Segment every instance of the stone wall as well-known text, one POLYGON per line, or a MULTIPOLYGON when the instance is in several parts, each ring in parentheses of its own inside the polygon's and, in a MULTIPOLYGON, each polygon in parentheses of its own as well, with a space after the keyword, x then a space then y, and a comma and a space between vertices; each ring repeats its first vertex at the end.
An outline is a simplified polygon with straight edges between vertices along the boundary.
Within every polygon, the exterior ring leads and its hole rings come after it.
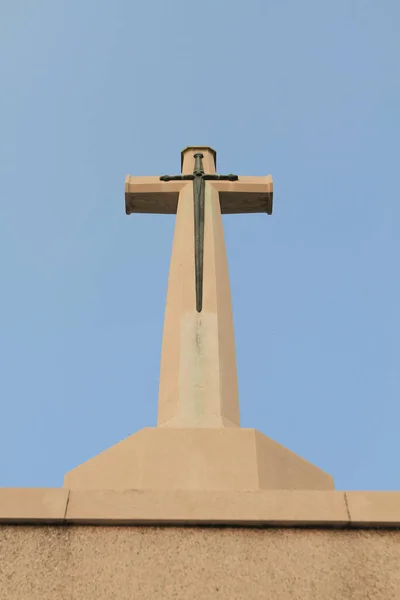
POLYGON ((287 528, 253 528, 125 526, 37 525, 1 525, 0 530, 0 598, 6 600, 126 600, 147 599, 203 600, 217 598, 221 600, 277 598, 295 600, 400 599, 400 530, 366 530, 287 528))
POLYGON ((400 493, 319 491, 299 491, 226 492, 130 490, 120 491, 83 491, 63 489, 0 489, 0 600, 66 600, 207 599, 288 599, 315 600, 400 599, 400 493))

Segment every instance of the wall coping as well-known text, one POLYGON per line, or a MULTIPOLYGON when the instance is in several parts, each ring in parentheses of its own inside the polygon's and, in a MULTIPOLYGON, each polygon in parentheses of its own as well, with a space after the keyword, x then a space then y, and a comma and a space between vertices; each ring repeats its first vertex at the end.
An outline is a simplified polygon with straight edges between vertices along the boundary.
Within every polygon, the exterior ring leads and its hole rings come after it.
POLYGON ((205 491, 115 490, 83 491, 60 488, 0 488, 0 524, 46 524, 145 525, 206 526, 210 525, 256 527, 372 528, 400 528, 400 492, 348 491, 304 491, 300 490, 286 491, 205 491))

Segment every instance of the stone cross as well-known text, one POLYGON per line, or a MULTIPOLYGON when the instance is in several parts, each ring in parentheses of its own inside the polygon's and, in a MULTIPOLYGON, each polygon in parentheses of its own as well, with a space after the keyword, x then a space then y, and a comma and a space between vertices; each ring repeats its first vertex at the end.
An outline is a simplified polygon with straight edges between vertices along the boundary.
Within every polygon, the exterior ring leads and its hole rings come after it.
POLYGON ((221 214, 272 212, 273 184, 271 176, 257 177, 245 177, 234 175, 217 175, 216 170, 216 152, 208 147, 188 147, 182 151, 181 175, 150 177, 127 177, 125 187, 126 214, 143 213, 176 214, 176 220, 168 285, 162 346, 158 408, 158 427, 186 428, 195 427, 201 428, 240 427, 236 361, 230 288, 221 214))
MULTIPOLYGON (((237 377, 232 312, 228 272, 221 214, 228 213, 272 212, 272 176, 250 177, 216 174, 216 153, 210 147, 188 147, 182 153, 181 174, 152 177, 127 177, 125 190, 126 212, 176 214, 176 221, 167 294, 162 348, 157 427, 144 428, 69 471, 64 478, 64 487, 73 490, 146 490, 167 492, 174 501, 170 506, 175 519, 182 519, 189 502, 196 515, 203 514, 203 494, 186 498, 182 493, 210 492, 214 500, 220 492, 244 492, 266 490, 334 490, 333 478, 326 473, 255 429, 240 427, 237 377)), ((121 515, 120 499, 115 506, 116 514, 121 515)))

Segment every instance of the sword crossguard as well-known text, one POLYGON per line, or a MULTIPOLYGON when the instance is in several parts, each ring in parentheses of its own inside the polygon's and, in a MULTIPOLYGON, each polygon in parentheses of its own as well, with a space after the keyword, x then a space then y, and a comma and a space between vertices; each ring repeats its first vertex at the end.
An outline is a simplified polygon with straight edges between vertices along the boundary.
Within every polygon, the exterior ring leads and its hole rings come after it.
POLYGON ((209 181, 216 180, 221 180, 236 181, 240 178, 236 175, 232 174, 225 175, 213 174, 204 174, 203 177, 204 180, 211 180, 209 181))
POLYGON ((174 180, 192 180, 194 179, 194 175, 189 175, 191 174, 187 175, 178 175, 174 176, 166 175, 160 177, 160 180, 166 182, 168 182, 174 180))
POLYGON ((175 175, 168 175, 160 176, 160 181, 166 182, 180 180, 194 180, 196 176, 201 176, 203 180, 207 181, 208 180, 212 181, 213 180, 221 180, 236 181, 240 178, 236 175, 232 174, 225 175, 213 174, 206 174, 201 170, 195 170, 193 174, 175 175))

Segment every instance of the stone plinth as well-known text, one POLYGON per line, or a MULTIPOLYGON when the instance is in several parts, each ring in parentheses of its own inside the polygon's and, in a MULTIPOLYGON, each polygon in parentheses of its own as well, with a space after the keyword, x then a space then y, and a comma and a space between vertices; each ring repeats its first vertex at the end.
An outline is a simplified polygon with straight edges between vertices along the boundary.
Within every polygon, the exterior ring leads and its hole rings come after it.
POLYGON ((65 476, 64 487, 83 490, 103 489, 184 490, 220 490, 224 491, 297 489, 334 490, 334 484, 331 476, 254 429, 226 428, 219 429, 207 428, 148 428, 138 432, 72 470, 65 476))

